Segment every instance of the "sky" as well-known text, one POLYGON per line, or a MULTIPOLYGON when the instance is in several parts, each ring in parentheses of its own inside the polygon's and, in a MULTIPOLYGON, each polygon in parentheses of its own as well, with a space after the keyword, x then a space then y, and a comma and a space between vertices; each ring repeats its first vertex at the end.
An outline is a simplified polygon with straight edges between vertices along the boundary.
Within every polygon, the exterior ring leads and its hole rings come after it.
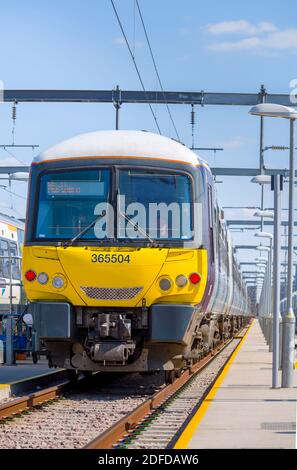
MULTIPOLYGON (((295 0, 285 0, 278 2, 252 0, 248 2, 209 0, 139 0, 164 90, 228 92, 257 92, 263 83, 268 92, 290 94, 290 81, 297 78, 297 29, 296 24, 297 4, 295 0)), ((123 89, 141 90, 140 84, 117 22, 110 0, 22 0, 1 1, 0 52, 0 77, 6 89, 18 88, 79 89, 111 89, 118 85, 123 89)), ((201 152, 202 157, 213 166, 256 167, 259 160, 259 118, 249 115, 247 107, 196 106, 195 146, 224 147, 223 152, 201 152)), ((115 124, 115 112, 112 104, 21 104, 17 105, 17 117, 15 127, 15 144, 38 144, 42 150, 60 141, 80 133, 101 129, 112 129, 115 124)), ((147 90, 159 89, 156 77, 134 0, 114 0, 147 90)), ((220 206, 259 206, 259 187, 251 184, 248 178, 218 178, 223 182, 217 185, 220 206)), ((148 105, 126 105, 121 108, 120 125, 122 129, 144 129, 157 132, 148 105)), ((289 137, 288 122, 275 119, 265 119, 264 145, 288 145, 289 137)), ((182 141, 191 146, 190 108, 183 105, 171 106, 171 111, 182 141)), ((0 108, 0 144, 10 143, 12 139, 11 104, 1 103, 0 108)), ((19 196, 13 196, 13 207, 16 215, 24 216, 26 187, 23 183, 14 182, 11 190, 19 196)), ((155 105, 154 109, 164 136, 176 137, 165 106, 155 105)), ((265 161, 266 167, 288 167, 288 152, 266 151, 265 161)), ((0 187, 0 211, 10 214, 10 195, 0 187)), ((254 244, 253 231, 233 234, 234 242, 254 244)), ((34 154, 31 150, 20 149, 13 152, 18 160, 29 164, 34 154)), ((17 160, 0 148, 0 165, 18 164, 17 160)), ((226 210, 228 218, 252 216, 251 211, 226 210)), ((272 192, 268 188, 265 192, 265 207, 272 207, 272 192)), ((239 254, 239 260, 251 259, 256 253, 244 251, 239 254)), ((287 207, 287 189, 283 193, 283 206, 287 207)))

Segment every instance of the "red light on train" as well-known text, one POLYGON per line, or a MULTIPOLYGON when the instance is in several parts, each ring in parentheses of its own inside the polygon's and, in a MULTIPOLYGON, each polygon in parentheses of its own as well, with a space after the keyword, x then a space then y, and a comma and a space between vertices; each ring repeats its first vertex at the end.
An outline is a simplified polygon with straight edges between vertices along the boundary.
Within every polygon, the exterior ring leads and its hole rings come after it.
POLYGON ((25 273, 25 277, 27 281, 31 282, 35 280, 36 278, 36 274, 33 270, 29 270, 25 273))
POLYGON ((195 272, 190 274, 189 279, 192 284, 196 284, 200 282, 201 280, 201 275, 198 273, 195 272))

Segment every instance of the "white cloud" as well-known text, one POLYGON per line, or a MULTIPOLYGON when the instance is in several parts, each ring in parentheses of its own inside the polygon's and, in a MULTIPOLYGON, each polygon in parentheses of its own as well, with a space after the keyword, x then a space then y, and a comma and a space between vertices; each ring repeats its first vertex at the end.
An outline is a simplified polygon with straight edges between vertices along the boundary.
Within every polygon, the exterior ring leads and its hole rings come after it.
POLYGON ((113 40, 113 42, 114 44, 123 45, 125 44, 125 40, 123 36, 117 36, 119 37, 115 37, 113 40))
POLYGON ((265 22, 261 22, 256 25, 253 25, 244 20, 243 20, 211 24, 207 26, 207 33, 213 36, 216 35, 231 34, 235 33, 240 34, 243 36, 249 36, 237 40, 219 41, 215 41, 207 46, 208 50, 221 52, 238 51, 248 51, 263 52, 282 51, 286 50, 297 51, 297 28, 278 30, 276 26, 271 23, 265 22))
POLYGON ((264 37, 253 37, 242 39, 238 41, 215 42, 207 47, 209 50, 216 51, 224 52, 233 51, 243 51, 247 50, 252 51, 266 51, 297 50, 297 29, 293 29, 289 30, 279 31, 278 32, 270 34, 264 37))
POLYGON ((206 25, 206 31, 210 34, 214 35, 227 34, 234 34, 255 35, 259 34, 272 32, 277 31, 277 27, 273 24, 269 22, 261 22, 256 25, 254 25, 245 20, 238 20, 234 21, 228 21, 210 24, 206 25))
POLYGON ((217 42, 212 44, 208 46, 208 49, 214 51, 219 51, 221 52, 228 51, 249 50, 254 49, 260 47, 261 43, 260 39, 256 37, 251 37, 253 38, 248 38, 238 41, 220 42, 222 43, 217 42))

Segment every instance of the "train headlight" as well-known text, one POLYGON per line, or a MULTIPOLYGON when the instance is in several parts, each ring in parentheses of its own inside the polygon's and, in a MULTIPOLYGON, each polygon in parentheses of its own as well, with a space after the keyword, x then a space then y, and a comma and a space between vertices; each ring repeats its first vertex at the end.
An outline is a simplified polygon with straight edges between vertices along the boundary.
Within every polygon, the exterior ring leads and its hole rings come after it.
POLYGON ((192 284, 198 284, 201 280, 201 275, 199 273, 195 272, 194 272, 189 275, 189 279, 192 284))
POLYGON ((53 277, 52 282, 53 287, 57 289, 63 289, 65 286, 66 282, 64 277, 60 275, 57 275, 53 277))
POLYGON ((185 287, 188 282, 188 280, 186 276, 182 274, 181 274, 177 276, 175 281, 177 286, 180 287, 185 287))
POLYGON ((42 272, 38 274, 37 279, 39 283, 43 285, 47 283, 49 279, 48 275, 44 272, 42 272))
POLYGON ((159 286, 162 291, 167 291, 171 289, 172 285, 171 281, 167 278, 162 278, 159 282, 159 286))
POLYGON ((34 281, 36 278, 36 273, 32 270, 28 270, 27 272, 26 270, 25 276, 26 280, 30 282, 34 281))

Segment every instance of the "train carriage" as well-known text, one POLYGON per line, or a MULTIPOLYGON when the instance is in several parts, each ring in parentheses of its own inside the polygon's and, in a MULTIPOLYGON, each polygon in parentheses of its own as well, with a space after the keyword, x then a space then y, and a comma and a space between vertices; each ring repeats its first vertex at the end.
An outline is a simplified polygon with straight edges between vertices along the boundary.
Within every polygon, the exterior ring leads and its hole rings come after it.
POLYGON ((232 255, 231 240, 217 205, 213 178, 209 168, 194 152, 172 139, 142 131, 99 131, 75 137, 48 150, 34 159, 31 169, 24 250, 23 275, 27 295, 32 303, 35 328, 49 351, 50 364, 76 370, 91 371, 99 370, 137 372, 165 369, 167 376, 196 360, 239 327, 243 317, 249 314, 245 290, 240 290, 240 275, 232 255))
POLYGON ((20 221, 14 218, 4 214, 0 214, 0 319, 4 313, 5 314, 9 313, 12 303, 12 311, 16 312, 17 307, 21 302, 22 296, 22 292, 20 284, 21 278, 20 258, 22 249, 24 228, 24 224, 20 221))

